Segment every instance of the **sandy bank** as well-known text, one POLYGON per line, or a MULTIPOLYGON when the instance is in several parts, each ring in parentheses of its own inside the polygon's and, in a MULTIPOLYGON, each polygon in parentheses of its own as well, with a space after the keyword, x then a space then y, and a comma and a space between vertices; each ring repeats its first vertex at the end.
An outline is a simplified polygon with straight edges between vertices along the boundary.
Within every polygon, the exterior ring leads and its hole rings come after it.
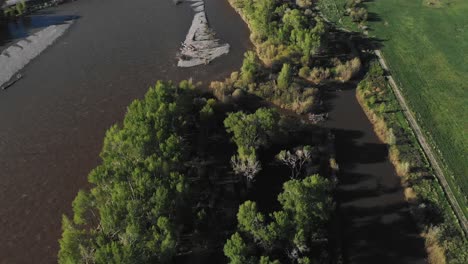
POLYGON ((50 26, 20 41, 4 50, 0 55, 0 87, 9 81, 16 73, 27 65, 30 61, 36 57, 49 46, 68 29, 73 22, 70 21, 63 24, 50 26))

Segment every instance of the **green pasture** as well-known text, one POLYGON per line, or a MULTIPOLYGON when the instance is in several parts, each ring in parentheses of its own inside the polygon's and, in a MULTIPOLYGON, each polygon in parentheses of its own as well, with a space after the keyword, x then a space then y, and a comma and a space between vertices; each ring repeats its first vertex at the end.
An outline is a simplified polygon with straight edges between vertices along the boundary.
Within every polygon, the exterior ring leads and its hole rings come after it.
MULTIPOLYGON (((464 0, 371 0, 363 2, 369 12, 369 36, 380 40, 383 54, 393 76, 399 85, 412 109, 439 157, 446 172, 449 183, 454 191, 465 213, 467 212, 468 176, 468 139, 467 135, 468 127, 468 1, 464 0)), ((343 10, 343 4, 346 0, 321 0, 319 5, 328 9, 321 8, 324 15, 340 26, 353 29, 350 25, 349 18, 341 16, 334 8, 343 10)))

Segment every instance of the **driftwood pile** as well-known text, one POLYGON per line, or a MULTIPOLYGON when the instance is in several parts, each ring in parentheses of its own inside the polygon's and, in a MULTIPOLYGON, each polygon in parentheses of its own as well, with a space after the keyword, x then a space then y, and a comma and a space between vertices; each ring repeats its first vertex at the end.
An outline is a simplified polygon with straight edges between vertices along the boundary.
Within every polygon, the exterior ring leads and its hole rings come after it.
POLYGON ((315 124, 325 121, 328 117, 328 113, 324 113, 320 114, 309 114, 308 117, 309 121, 315 124))
POLYGON ((178 65, 180 67, 191 67, 209 63, 216 58, 228 53, 230 47, 228 43, 224 44, 220 42, 220 40, 215 38, 215 33, 209 26, 206 16, 204 0, 184 0, 184 2, 191 2, 191 6, 195 12, 193 21, 185 40, 181 45, 180 54, 178 65))

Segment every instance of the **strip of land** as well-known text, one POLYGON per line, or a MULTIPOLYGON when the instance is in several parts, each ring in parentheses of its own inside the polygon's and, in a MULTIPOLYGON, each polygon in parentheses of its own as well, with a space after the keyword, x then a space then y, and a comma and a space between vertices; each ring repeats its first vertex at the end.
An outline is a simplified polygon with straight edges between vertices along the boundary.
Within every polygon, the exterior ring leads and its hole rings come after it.
POLYGON ((0 56, 0 87, 7 83, 15 74, 26 66, 30 61, 36 57, 62 35, 63 35, 73 22, 72 20, 63 24, 50 26, 20 41, 3 51, 0 56))
MULTIPOLYGON (((466 218, 446 179, 446 177, 430 145, 427 141, 416 119, 408 106, 404 97, 402 94, 400 89, 391 75, 388 75, 387 78, 394 93, 399 103, 403 110, 404 114, 411 126, 420 144, 424 151, 426 156, 429 160, 434 171, 434 172, 443 188, 462 227, 465 233, 468 234, 468 223, 466 218)), ((389 73, 389 69, 379 49, 374 51, 380 62, 382 68, 389 73)))

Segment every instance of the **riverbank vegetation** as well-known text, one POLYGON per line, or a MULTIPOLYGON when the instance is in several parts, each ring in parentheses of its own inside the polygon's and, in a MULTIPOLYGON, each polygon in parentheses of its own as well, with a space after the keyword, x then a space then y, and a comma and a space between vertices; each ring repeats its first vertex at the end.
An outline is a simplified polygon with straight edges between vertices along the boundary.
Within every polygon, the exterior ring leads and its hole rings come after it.
POLYGON ((468 242, 465 237, 462 229, 441 187, 430 166, 397 101, 385 79, 383 70, 376 61, 371 61, 368 72, 364 79, 359 84, 357 90, 357 98, 374 126, 376 132, 381 139, 389 145, 389 156, 405 186, 405 195, 411 206, 411 210, 426 241, 426 246, 430 263, 467 263, 468 255, 465 250, 468 246, 468 242))
POLYGON ((335 40, 318 14, 310 9, 311 5, 307 1, 299 2, 299 6, 286 2, 271 0, 254 1, 246 0, 231 0, 229 1, 246 22, 251 30, 251 39, 255 46, 257 52, 247 52, 240 72, 235 72, 223 82, 213 82, 210 87, 214 90, 215 97, 226 102, 247 93, 255 95, 270 102, 279 107, 300 114, 317 113, 323 111, 318 85, 324 82, 347 82, 360 72, 361 61, 349 51, 345 51, 343 56, 339 58, 332 56, 343 51, 330 49, 335 40))
POLYGON ((65 2, 65 0, 33 0, 29 1, 21 0, 22 1, 17 1, 10 5, 2 9, 2 7, 5 1, 0 1, 0 19, 15 19, 19 17, 24 16, 45 8, 53 6, 56 6, 65 2))
POLYGON ((4 9, 3 12, 4 17, 9 18, 21 16, 27 11, 27 6, 25 1, 22 1, 20 2, 4 9))
MULTIPOLYGON (((225 104, 195 90, 190 82, 184 81, 177 85, 160 81, 150 89, 143 100, 137 100, 130 105, 122 125, 115 125, 107 131, 101 156, 103 163, 90 173, 89 180, 94 186, 88 191, 80 191, 73 203, 73 218, 63 217, 63 234, 60 242, 59 263, 170 263, 174 261, 189 262, 195 259, 204 260, 222 259, 223 245, 236 229, 236 212, 242 201, 250 200, 257 204, 258 213, 273 210, 277 207, 273 198, 278 195, 283 184, 286 190, 299 188, 296 193, 306 203, 314 202, 310 209, 322 222, 307 223, 301 208, 294 209, 293 199, 284 194, 280 195, 281 211, 275 213, 295 229, 302 244, 292 243, 292 238, 278 237, 268 238, 272 248, 290 241, 289 250, 296 250, 304 259, 309 253, 309 247, 327 249, 327 231, 326 220, 330 214, 332 183, 326 176, 304 176, 319 173, 327 174, 329 161, 328 136, 326 131, 300 122, 294 118, 279 115, 275 110, 266 108, 246 108, 231 104, 225 104), (311 154, 301 164, 300 176, 290 179, 287 167, 276 161, 276 155, 282 148, 291 149, 300 144, 307 145, 311 154), (256 164, 252 173, 252 164, 256 164)), ((265 251, 262 255, 276 260, 278 254, 265 251)), ((288 259, 293 260, 297 257, 282 255, 288 259)), ((276 229, 285 233, 286 229, 276 229)), ((255 240, 246 240, 249 244, 255 240)))

